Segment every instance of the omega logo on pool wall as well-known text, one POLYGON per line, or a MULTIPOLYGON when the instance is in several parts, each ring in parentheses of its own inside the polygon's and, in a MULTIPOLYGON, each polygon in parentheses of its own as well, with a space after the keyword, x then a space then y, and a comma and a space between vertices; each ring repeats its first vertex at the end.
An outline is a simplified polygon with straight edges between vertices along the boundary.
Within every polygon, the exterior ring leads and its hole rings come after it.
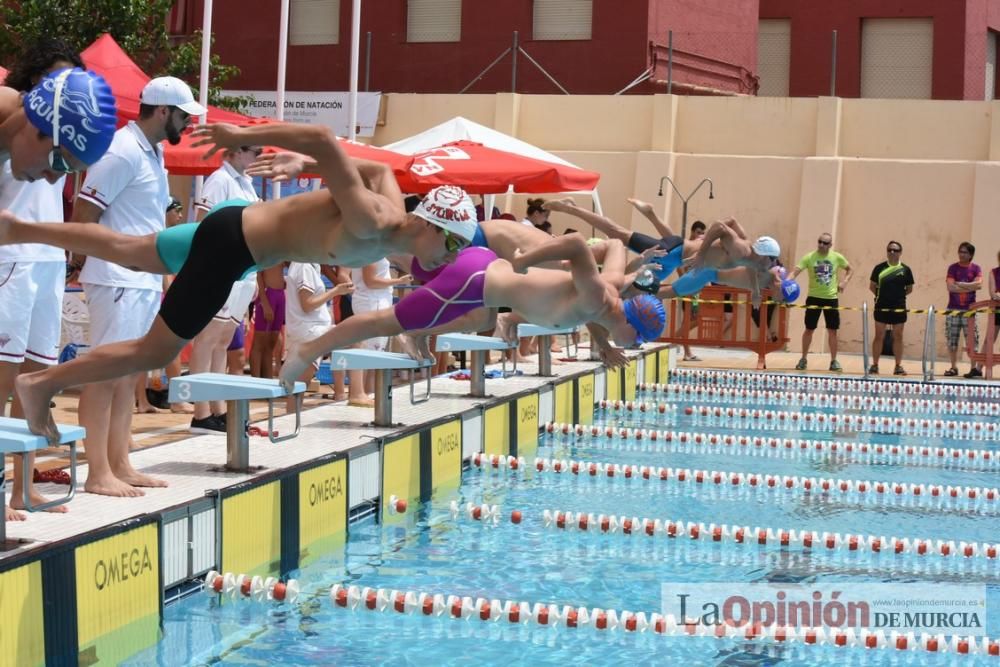
POLYGON ((438 438, 437 437, 436 450, 437 455, 440 455, 451 452, 458 448, 459 444, 457 434, 451 433, 438 438))
POLYGON ((326 479, 321 482, 309 484, 309 500, 310 506, 314 506, 322 502, 328 502, 344 494, 343 492, 341 476, 337 475, 326 479))
POLYGON ((146 572, 152 572, 152 566, 148 547, 143 547, 142 552, 137 548, 122 552, 117 556, 107 559, 98 560, 95 565, 94 576, 95 588, 100 591, 115 584, 124 582, 131 578, 136 578, 146 572))
POLYGON ((530 420, 533 420, 537 418, 537 409, 534 404, 530 404, 523 407, 520 412, 520 421, 523 422, 530 420))

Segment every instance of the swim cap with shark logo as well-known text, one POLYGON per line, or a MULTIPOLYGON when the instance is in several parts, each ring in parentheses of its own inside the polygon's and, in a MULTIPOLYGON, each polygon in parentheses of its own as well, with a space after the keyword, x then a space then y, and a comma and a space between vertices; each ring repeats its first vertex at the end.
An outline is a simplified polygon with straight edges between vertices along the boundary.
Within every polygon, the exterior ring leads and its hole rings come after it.
POLYGON ((109 85, 100 75, 78 68, 67 68, 48 74, 23 97, 23 107, 28 120, 42 133, 53 138, 54 145, 65 147, 76 158, 88 165, 95 163, 109 148, 116 129, 117 114, 115 98, 109 85))

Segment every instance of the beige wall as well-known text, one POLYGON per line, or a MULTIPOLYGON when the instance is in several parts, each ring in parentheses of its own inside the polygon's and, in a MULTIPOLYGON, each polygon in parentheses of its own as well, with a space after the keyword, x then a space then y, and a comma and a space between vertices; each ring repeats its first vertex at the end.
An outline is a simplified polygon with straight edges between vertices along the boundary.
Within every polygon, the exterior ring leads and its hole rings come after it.
MULTIPOLYGON (((704 176, 713 178, 715 198, 709 201, 707 186, 690 200, 688 221, 736 215, 752 235, 775 235, 784 248, 783 261, 790 265, 814 247, 817 234, 832 231, 837 249, 848 257, 858 274, 845 292, 844 303, 853 306, 874 298, 868 291, 868 277, 890 238, 901 242, 917 283, 909 304, 915 308, 946 305, 944 275, 960 241, 970 240, 978 247, 977 262, 987 271, 995 265, 1000 238, 1000 102, 921 101, 818 98, 730 98, 654 96, 392 95, 387 95, 385 125, 378 128, 373 144, 381 145, 413 134, 459 114, 540 146, 580 166, 602 173, 600 192, 605 214, 632 229, 648 232, 652 229, 624 200, 633 196, 653 202, 669 224, 680 230, 681 202, 667 187, 662 198, 656 195, 661 176, 670 176, 686 196, 704 176)), ((857 352, 861 339, 860 314, 848 312, 843 315, 842 349, 857 352)), ((907 356, 919 357, 925 316, 913 315, 906 333, 907 356)), ((525 196, 499 197, 497 205, 523 217, 525 196)), ((568 227, 582 228, 578 221, 553 214, 552 221, 557 233, 568 227)), ((802 317, 792 315, 793 349, 798 349, 802 317)), ((813 350, 823 349, 822 335, 816 337, 813 350)))

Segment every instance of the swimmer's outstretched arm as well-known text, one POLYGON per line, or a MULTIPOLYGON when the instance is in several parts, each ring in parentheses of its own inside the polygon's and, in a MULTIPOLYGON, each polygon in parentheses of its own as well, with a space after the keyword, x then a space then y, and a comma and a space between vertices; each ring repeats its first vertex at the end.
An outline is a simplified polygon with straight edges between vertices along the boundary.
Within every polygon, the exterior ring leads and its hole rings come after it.
POLYGON ((335 134, 325 126, 288 123, 239 127, 225 123, 199 124, 191 135, 195 138, 194 147, 207 146, 206 158, 223 149, 232 150, 244 145, 274 145, 311 156, 315 159, 317 172, 324 180, 342 212, 341 221, 357 238, 375 238, 392 222, 388 216, 380 215, 377 206, 356 167, 341 146, 335 134))
POLYGON ((25 223, 8 211, 0 211, 0 246, 24 243, 39 243, 58 247, 69 251, 78 256, 82 255, 91 256, 123 266, 132 270, 165 275, 169 271, 160 259, 156 249, 156 235, 133 236, 120 233, 102 225, 89 223, 25 223))

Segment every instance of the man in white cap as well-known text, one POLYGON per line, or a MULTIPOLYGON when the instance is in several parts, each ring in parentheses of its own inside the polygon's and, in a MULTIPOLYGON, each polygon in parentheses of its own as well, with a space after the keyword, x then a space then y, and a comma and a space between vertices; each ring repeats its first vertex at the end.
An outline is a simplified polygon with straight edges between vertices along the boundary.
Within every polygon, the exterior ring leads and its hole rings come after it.
MULTIPOLYGON (((392 170, 386 165, 349 159, 335 135, 324 126, 281 124, 238 127, 223 123, 198 127, 199 145, 212 145, 208 153, 245 146, 272 145, 311 155, 315 167, 310 168, 327 182, 329 188, 246 206, 235 203, 215 209, 201 223, 173 226, 162 231, 150 230, 143 236, 133 236, 94 225, 22 223, 6 212, 0 212, 0 243, 40 242, 99 257, 139 271, 175 275, 150 329, 141 338, 102 345, 76 359, 41 372, 20 376, 15 385, 30 429, 54 441, 59 437, 48 406, 51 396, 69 386, 108 381, 164 366, 210 322, 227 300, 233 284, 254 269, 272 266, 286 260, 359 268, 391 254, 412 254, 429 270, 454 261, 458 253, 472 243, 477 226, 474 204, 460 188, 444 187, 433 190, 416 213, 407 214, 392 170)), ((133 486, 158 482, 126 470, 131 486, 123 492, 140 492, 133 486)), ((178 111, 154 108, 151 117, 168 124, 178 111)), ((168 196, 164 193, 158 214, 161 221, 168 196)))
MULTIPOLYGON (((73 219, 78 222, 94 223, 123 234, 139 236, 159 232, 166 226, 164 212, 171 201, 160 142, 166 140, 175 146, 192 117, 206 112, 195 100, 189 87, 183 81, 169 76, 152 79, 141 92, 139 117, 117 131, 107 153, 88 170, 84 185, 76 201, 73 219)), ((134 470, 129 461, 129 445, 136 376, 131 374, 83 387, 79 403, 80 423, 87 428, 86 448, 89 470, 85 488, 89 493, 117 496, 143 496, 139 487, 162 486, 166 483, 134 470)), ((161 275, 132 270, 96 258, 74 255, 72 261, 86 292, 90 318, 91 347, 141 338, 147 333, 159 309, 163 284, 161 275)))

